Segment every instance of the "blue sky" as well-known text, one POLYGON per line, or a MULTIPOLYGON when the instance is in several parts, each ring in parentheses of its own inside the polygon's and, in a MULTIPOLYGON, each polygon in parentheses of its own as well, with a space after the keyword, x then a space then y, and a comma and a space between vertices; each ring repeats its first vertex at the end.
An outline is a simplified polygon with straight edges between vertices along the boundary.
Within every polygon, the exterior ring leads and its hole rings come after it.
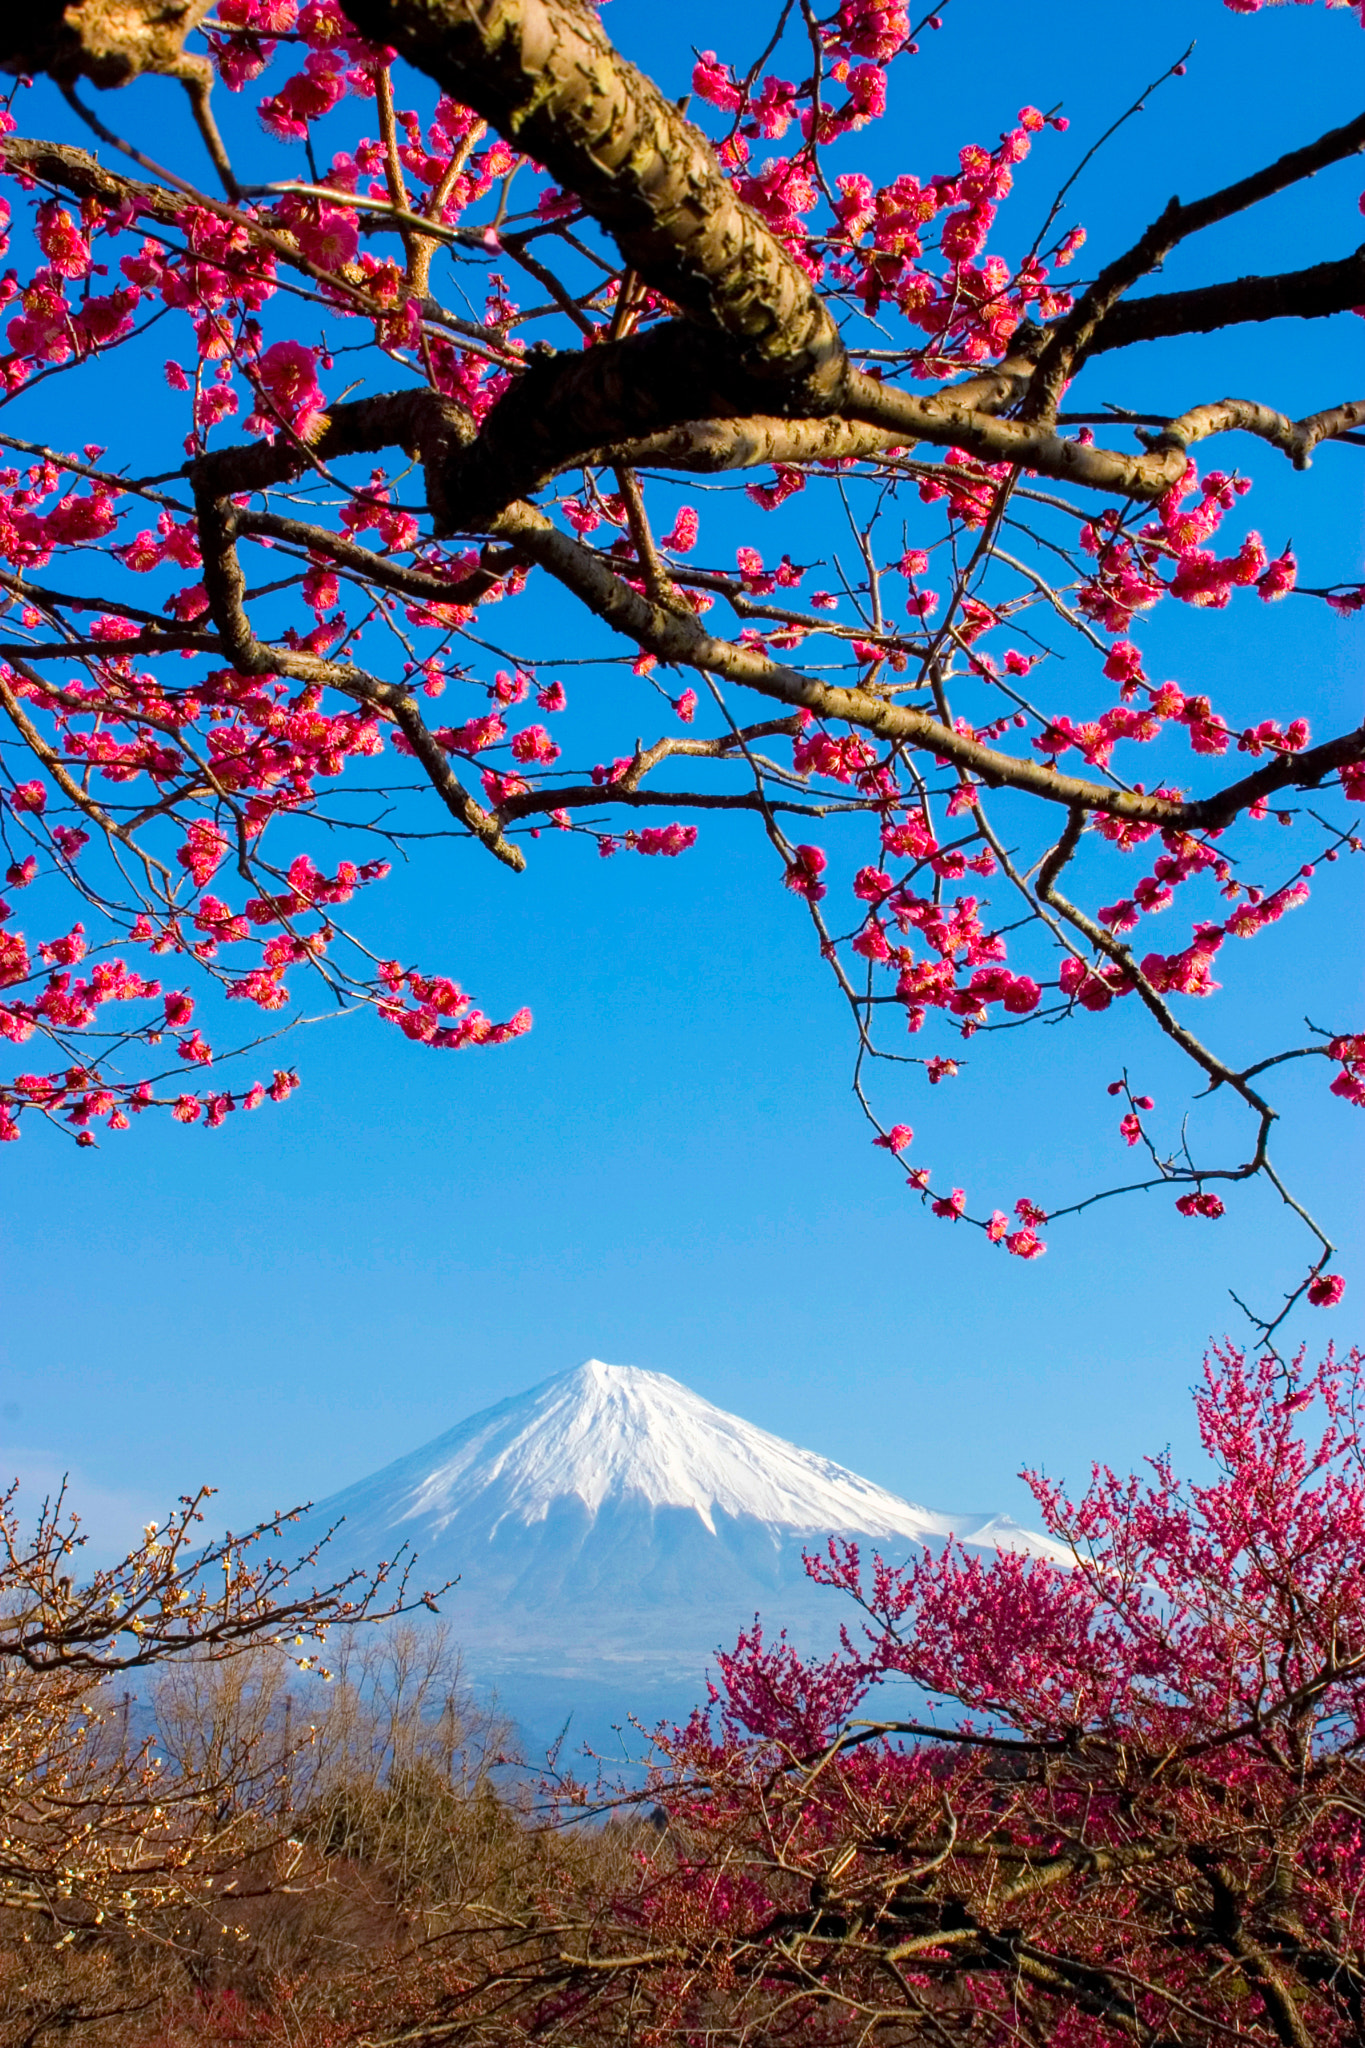
MULTIPOLYGON (((1269 1297, 1303 1265, 1269 1189, 1240 1192, 1216 1228, 1182 1222, 1163 1196, 1110 1205, 1054 1234, 1050 1255, 1031 1266, 988 1253, 979 1236, 927 1218, 869 1139, 850 1095, 851 1034, 798 910, 745 822, 707 820, 695 851, 679 861, 599 860, 586 843, 542 844, 520 881, 464 846, 422 853, 363 912, 387 950, 448 968, 498 1017, 530 1003, 535 1032, 499 1051, 432 1055, 357 1017, 321 1025, 291 1043, 305 1086, 288 1104, 209 1133, 151 1122, 84 1154, 40 1132, 3 1152, 0 1463, 40 1485, 69 1467, 100 1539, 206 1479, 233 1523, 343 1486, 481 1406, 593 1355, 674 1373, 708 1397, 933 1507, 1027 1511, 1022 1462, 1081 1477, 1093 1455, 1120 1466, 1191 1434, 1186 1392, 1208 1335, 1237 1327, 1228 1285, 1269 1297)), ((1351 14, 1280 9, 1242 20, 1216 4, 1048 8, 1045 36, 998 0, 953 0, 944 30, 902 74, 873 168, 943 169, 965 140, 993 141, 1025 102, 1064 106, 1074 125, 1024 166, 1008 216, 1026 245, 1056 186, 1094 135, 1197 35, 1188 78, 1165 88, 1089 172, 1073 208, 1103 254, 1131 239, 1174 191, 1191 197, 1356 113, 1362 40, 1351 14)), ((1158 1100, 1176 1098, 1176 1068, 1120 1007, 1079 1029, 976 1043, 971 1079, 905 1101, 925 1157, 953 1181, 1060 1200, 1122 1167, 1101 1091, 1126 1060, 1158 1100)), ((1359 716, 1360 632, 1304 599, 1264 609, 1249 595, 1216 618, 1165 605, 1143 635, 1153 663, 1240 715, 1310 715, 1319 734, 1359 716)), ((1164 344, 1130 364, 1109 356, 1087 373, 1086 397, 1167 411, 1232 391, 1302 412, 1347 396, 1362 362, 1359 327, 1317 321, 1164 344)), ((1201 1021, 1230 1048, 1302 1041, 1302 1016, 1342 1029, 1359 1020, 1359 883, 1346 862, 1308 909, 1218 963, 1226 992, 1201 1021)), ((1360 1116, 1330 1099, 1318 1063, 1285 1073, 1283 1159, 1340 1239, 1351 1288, 1340 1311, 1301 1318, 1307 1337, 1359 1335, 1360 1116)), ((1162 288, 1339 256, 1359 238, 1359 164, 1342 166, 1178 254, 1162 288)), ((1237 448, 1258 480, 1248 507, 1274 551, 1291 536, 1309 583, 1359 575, 1362 451, 1326 447, 1306 478, 1270 453, 1237 448)), ((687 90, 692 44, 731 52, 735 8, 703 3, 683 12, 612 0, 611 33, 673 93, 687 90)), ((41 393, 8 414, 15 430, 96 439, 103 393, 91 385, 88 418, 44 419, 41 393)), ((170 87, 146 81, 100 111, 133 128, 141 106, 162 123, 170 87)), ((819 548, 799 499, 779 545, 819 548)), ((767 13, 743 10, 738 56, 761 48, 767 13)), ((596 676, 608 731, 618 673, 596 676)))

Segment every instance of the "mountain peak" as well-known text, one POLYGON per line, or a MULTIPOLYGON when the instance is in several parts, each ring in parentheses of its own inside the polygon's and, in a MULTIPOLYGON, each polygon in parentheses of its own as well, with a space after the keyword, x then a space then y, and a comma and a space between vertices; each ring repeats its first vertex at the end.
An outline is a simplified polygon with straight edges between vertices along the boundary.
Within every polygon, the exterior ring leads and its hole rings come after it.
POLYGON ((829 1640, 843 1618, 838 1598, 809 1580, 802 1555, 835 1534, 862 1540, 894 1562, 951 1534, 974 1547, 1042 1551, 1053 1548, 1005 1517, 934 1513, 710 1403, 665 1373, 590 1360, 481 1412, 314 1509, 299 1533, 306 1544, 335 1528, 327 1568, 368 1569, 406 1544, 418 1555, 422 1585, 453 1583, 447 1610, 473 1674, 493 1675, 505 1698, 538 1698, 550 1718, 597 1688, 624 1707, 641 1705, 640 1684, 696 1685, 717 1644, 732 1643, 758 1610, 808 1645, 829 1640))
POLYGON ((666 1374, 593 1359, 472 1417, 329 1504, 372 1524, 379 1510, 387 1527, 430 1543, 453 1522, 494 1535, 509 1521, 530 1528, 572 1500, 594 1521, 608 1506, 691 1511, 713 1535, 717 1516, 755 1521, 777 1532, 818 1536, 836 1532, 920 1542, 953 1533, 991 1545, 1014 1527, 994 1518, 935 1514, 725 1411, 666 1374))
MULTIPOLYGON (((668 1376, 637 1367, 611 1365, 594 1357, 589 1359, 578 1369, 560 1376, 566 1380, 577 1379, 606 1387, 614 1384, 628 1385, 636 1381, 666 1380, 668 1376)), ((669 1381, 676 1386, 681 1383, 669 1381)))

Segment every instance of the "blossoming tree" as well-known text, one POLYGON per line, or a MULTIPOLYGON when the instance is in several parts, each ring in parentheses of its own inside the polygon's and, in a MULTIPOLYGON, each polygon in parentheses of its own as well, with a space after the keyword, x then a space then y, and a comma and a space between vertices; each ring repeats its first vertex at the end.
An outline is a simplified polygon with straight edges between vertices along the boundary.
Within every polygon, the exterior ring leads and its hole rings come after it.
POLYGON ((1055 1554, 983 1558, 951 1545, 897 1570, 836 1541, 807 1567, 863 1610, 836 1655, 806 1662, 756 1629, 725 1659, 711 1712, 662 1737, 666 1760, 641 1798, 661 1805, 669 1827, 616 1900, 554 1901, 538 1915, 504 1916, 497 1952, 398 2038, 408 2042, 894 2042, 898 2047, 1207 2048, 1225 2042, 1323 2048, 1359 2041, 1365 1978, 1362 1740, 1365 1718, 1365 1487, 1360 1422, 1365 1360, 1279 1363, 1227 1350, 1210 1358, 1195 1403, 1210 1470, 1202 1481, 1181 1480, 1166 1455, 1132 1478, 1098 1467, 1079 1501, 1038 1475, 1030 1480, 1055 1554), (872 1720, 886 1677, 912 1681, 924 1706, 915 1722, 872 1720))
MULTIPOLYGON (((445 972, 375 953, 338 916, 407 835, 418 790, 478 855, 519 873, 552 832, 593 835, 602 854, 683 855, 708 810, 746 813, 849 1006, 861 1097, 881 1145, 937 1218, 968 1221, 1014 1257, 1040 1256, 1048 1214, 1028 1195, 981 1207, 914 1160, 912 1129, 864 1091, 875 1057, 953 1077, 965 1038, 1131 1006, 1247 1118, 1237 1158, 1158 1141, 1140 1081, 1116 1080, 1118 1135, 1189 1219, 1218 1218, 1228 1183, 1268 1178, 1308 1232, 1298 1299, 1338 1300, 1330 1237, 1274 1166, 1266 1071, 1287 1058, 1324 1062, 1324 1095, 1365 1104, 1365 1038, 1343 1018, 1242 1061, 1189 1022, 1228 942, 1253 939, 1304 902, 1318 865, 1360 850, 1349 806, 1365 796, 1365 728, 1314 734, 1290 704, 1243 725, 1196 688, 1150 674, 1140 635, 1153 607, 1308 603, 1358 613, 1362 587, 1316 584, 1244 523, 1245 455, 1306 468, 1324 442, 1359 443, 1365 403, 1348 397, 1295 419, 1250 396, 1173 391, 1164 415, 1077 410, 1073 383, 1102 354, 1121 367, 1157 339, 1271 320, 1339 319, 1344 355, 1365 290, 1359 253, 1309 268, 1134 295, 1177 247, 1365 148, 1364 117, 1263 164, 1238 135, 1221 189, 1153 206, 1150 228, 1072 283, 1085 232, 1053 215, 1013 266, 989 246, 1017 164, 1065 120, 1026 106, 1006 134, 879 183, 857 168, 857 147, 940 16, 915 24, 897 0, 787 5, 754 65, 701 54, 690 108, 666 99, 574 0, 260 0, 50 0, 6 15, 0 61, 17 79, 3 145, 14 246, 1 374, 25 435, 0 427, 1 805, 10 895, 0 923, 0 1031, 23 1054, 0 1083, 0 1138, 41 1117, 88 1143, 152 1106, 211 1129, 296 1085, 292 1069, 241 1084, 230 1065, 288 1018, 305 974, 435 1049, 498 1044, 530 1028, 527 1010, 494 1023, 445 972), (527 657, 524 625, 553 591, 635 679, 636 707, 610 759, 584 759, 562 680, 527 657), (164 337, 178 444, 149 468, 146 419, 79 450, 63 444, 59 393, 107 358, 142 365, 164 337), (151 72, 180 82, 203 137, 202 161, 163 167, 154 136, 118 132, 117 100, 88 96, 151 72), (829 590, 767 535, 799 492, 823 492, 857 544, 858 575, 829 590), (725 475, 746 489, 752 529, 732 563, 712 552, 686 479, 725 475), (299 154, 295 177, 262 178, 250 142, 228 149, 212 104, 221 85, 299 154), (35 928, 13 905, 39 876, 66 889, 70 911, 35 928), (88 128, 99 149, 43 138, 58 90, 88 128), (318 851, 342 827, 359 837, 355 859, 318 851)), ((1316 14, 1305 38, 1346 26, 1316 14)))
MULTIPOLYGON (((62 1493, 42 1504, 35 1526, 27 1527, 15 1487, 0 1502, 0 1900, 9 1930, 40 1928, 64 1945, 95 1935, 133 1937, 145 1932, 158 1913, 228 1877, 240 1881, 247 1856, 267 1857, 286 1833, 270 1796, 290 1758, 256 1729, 245 1729, 175 1770, 167 1764, 164 1739, 140 1737, 114 1687, 167 1667, 219 1667, 252 1653, 275 1651, 302 1670, 323 1670, 328 1632, 410 1609, 407 1557, 318 1586, 320 1546, 291 1556, 288 1516, 206 1544, 200 1532, 209 1490, 185 1498, 120 1561, 83 1571, 84 1536, 62 1493)), ((68 1997, 46 2007, 36 1989, 26 2015, 32 2034, 92 2017, 68 1997)))

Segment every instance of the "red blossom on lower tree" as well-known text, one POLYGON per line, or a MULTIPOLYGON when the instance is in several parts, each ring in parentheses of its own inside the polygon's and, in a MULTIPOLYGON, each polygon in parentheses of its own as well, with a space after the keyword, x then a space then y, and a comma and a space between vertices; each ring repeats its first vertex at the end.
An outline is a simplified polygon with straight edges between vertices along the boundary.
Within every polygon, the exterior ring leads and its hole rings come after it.
MULTIPOLYGON (((807 1573, 849 1617, 838 1649, 810 1655, 759 1621, 718 1657, 708 1710, 656 1731, 648 1780, 626 1803, 654 1815, 656 1828, 610 1895, 564 1886, 473 1962, 420 2039, 478 2038, 479 2015, 495 2016, 499 2042, 531 2043, 573 2011, 574 2037, 607 2045, 645 2039, 673 2048, 718 2035, 834 2045, 876 2013, 879 2033, 910 2048, 1127 2048, 1134 2042, 1197 2048, 1345 2048, 1357 2039, 1364 1937, 1365 1501, 1360 1434, 1365 1358, 1256 1358, 1227 1346, 1208 1357, 1194 1398, 1203 1462, 1185 1478, 1167 1450, 1130 1476, 1098 1464, 1079 1496, 1039 1474, 1026 1474, 1045 1533, 992 1550, 935 1538, 905 1562, 836 1538, 807 1556, 807 1573)), ((567 1787, 566 1816, 585 1792, 567 1787)))

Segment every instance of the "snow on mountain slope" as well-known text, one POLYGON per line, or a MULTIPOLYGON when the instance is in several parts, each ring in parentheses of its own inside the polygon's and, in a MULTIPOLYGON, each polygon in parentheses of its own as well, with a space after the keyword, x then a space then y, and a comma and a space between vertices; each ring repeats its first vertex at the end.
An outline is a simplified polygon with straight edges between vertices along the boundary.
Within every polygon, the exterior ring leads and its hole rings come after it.
POLYGON ((475 1668, 587 1675, 612 1662, 640 1673, 699 1675, 714 1650, 761 1611, 773 1628, 788 1624, 799 1641, 830 1637, 848 1611, 838 1595, 810 1586, 800 1556, 830 1534, 858 1536, 895 1559, 952 1534, 979 1548, 1050 1548, 1006 1517, 932 1513, 714 1406, 667 1375, 593 1361, 480 1413, 314 1509, 304 1527, 309 1541, 340 1521, 327 1555, 331 1568, 371 1565, 406 1543, 418 1553, 421 1585, 460 1581, 441 1603, 475 1668))
POLYGON ((714 1509, 792 1530, 922 1538, 983 1529, 988 1518, 932 1514, 711 1404, 665 1374, 592 1361, 483 1412, 349 1491, 351 1506, 385 1503, 396 1526, 415 1522, 431 1540, 457 1517, 476 1516, 496 1530, 506 1516, 528 1525, 544 1521, 557 1501, 572 1495, 595 1517, 607 1501, 632 1496, 651 1508, 691 1508, 714 1535, 714 1509))

